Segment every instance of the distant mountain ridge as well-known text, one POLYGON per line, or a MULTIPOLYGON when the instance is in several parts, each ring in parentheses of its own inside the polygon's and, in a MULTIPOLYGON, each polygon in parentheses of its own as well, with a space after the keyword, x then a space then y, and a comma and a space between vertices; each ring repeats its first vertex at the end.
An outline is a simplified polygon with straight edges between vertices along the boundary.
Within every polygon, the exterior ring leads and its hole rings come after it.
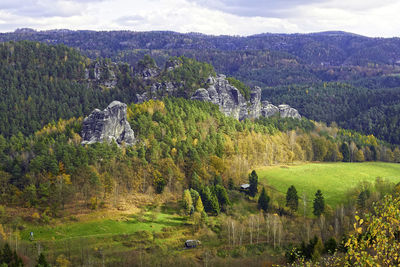
POLYGON ((14 32, 0 34, 0 41, 23 40, 28 40, 44 42, 52 44, 64 44, 85 51, 97 50, 100 56, 109 56, 128 49, 193 49, 197 50, 214 49, 223 51, 254 50, 267 50, 285 52, 289 53, 309 63, 318 64, 322 62, 328 62, 332 65, 356 65, 374 63, 393 64, 400 60, 400 38, 372 38, 341 31, 332 31, 303 34, 283 34, 267 33, 248 36, 244 37, 220 35, 221 36, 206 35, 198 33, 182 33, 167 31, 135 32, 131 31, 88 31, 84 30, 74 31, 64 29, 60 30, 36 31, 29 29, 19 29, 14 32))

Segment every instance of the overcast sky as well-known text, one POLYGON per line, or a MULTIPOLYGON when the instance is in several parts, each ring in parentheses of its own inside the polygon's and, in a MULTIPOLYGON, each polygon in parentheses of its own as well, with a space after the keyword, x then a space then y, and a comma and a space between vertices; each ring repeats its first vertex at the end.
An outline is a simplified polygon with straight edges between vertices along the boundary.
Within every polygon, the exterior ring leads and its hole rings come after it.
POLYGON ((0 32, 8 32, 27 27, 39 30, 59 29, 120 30, 146 31, 155 30, 168 30, 180 32, 198 32, 217 35, 248 35, 267 32, 278 33, 301 33, 336 30, 346 31, 374 37, 400 37, 400 1, 396 0, 249 0, 102 0, 0 0, 0 32))

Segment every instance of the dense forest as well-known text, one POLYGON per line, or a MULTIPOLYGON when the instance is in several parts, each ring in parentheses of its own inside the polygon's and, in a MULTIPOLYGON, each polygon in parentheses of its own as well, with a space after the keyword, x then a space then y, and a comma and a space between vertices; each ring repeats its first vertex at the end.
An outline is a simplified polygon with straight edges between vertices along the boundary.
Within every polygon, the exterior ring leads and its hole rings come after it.
MULTIPOLYGON (((309 34, 266 34, 244 37, 220 36, 211 36, 193 33, 183 34, 172 32, 141 32, 119 31, 104 32, 59 30, 38 32, 33 30, 25 29, 10 33, 0 33, 0 41, 32 40, 50 44, 64 44, 78 49, 93 62, 102 57, 109 58, 114 62, 123 62, 136 67, 145 55, 150 55, 158 66, 163 66, 173 57, 183 56, 211 64, 217 72, 236 78, 249 86, 259 86, 264 90, 263 97, 267 100, 280 103, 285 102, 300 110, 308 118, 329 123, 336 122, 339 126, 369 134, 374 134, 379 138, 392 143, 399 143, 396 127, 398 104, 396 90, 400 85, 398 77, 400 55, 398 38, 371 38, 343 32, 328 32, 309 34), (335 107, 335 112, 328 114, 319 107, 324 105, 325 101, 335 107), (299 91, 311 93, 305 96, 298 96, 299 91), (296 91, 289 88, 303 88, 296 91), (324 87, 323 91, 318 89, 324 87)), ((141 92, 145 90, 146 83, 134 81, 125 74, 131 71, 129 65, 115 71, 115 75, 122 71, 123 83, 118 86, 119 90, 103 90, 103 94, 114 94, 102 102, 97 95, 98 91, 80 90, 79 85, 74 83, 76 90, 68 92, 76 99, 81 99, 80 103, 75 104, 78 109, 86 113, 94 107, 105 104, 113 98, 129 103, 136 100, 132 88, 141 92), (89 104, 85 98, 92 99, 89 104)), ((44 125, 35 122, 22 122, 27 129, 37 130, 44 125)), ((17 132, 4 124, 1 129, 8 135, 17 132)), ((79 116, 83 112, 74 109, 67 111, 68 115, 79 116)), ((78 59, 75 63, 73 58, 66 58, 70 64, 78 64, 78 59)), ((65 80, 59 80, 50 82, 67 83, 72 82, 65 80)), ((58 110, 57 117, 63 117, 63 111, 58 110)), ((48 115, 55 119, 54 113, 48 115)), ((75 69, 83 68, 76 65, 75 69)), ((15 108, 7 106, 8 110, 15 108)), ((106 64, 116 66, 110 62, 106 64)))
MULTIPOLYGON (((105 106, 114 100, 130 103, 136 101, 136 93, 148 91, 151 84, 157 82, 164 83, 173 83, 178 89, 174 96, 190 97, 193 92, 204 84, 210 75, 216 75, 213 67, 205 63, 201 63, 185 57, 171 58, 166 66, 173 66, 173 70, 159 69, 151 58, 146 57, 133 68, 124 63, 116 64, 106 59, 98 59, 93 61, 83 56, 77 51, 62 45, 54 46, 49 46, 45 44, 24 41, 4 43, 0 46, 0 92, 2 96, 0 100, 0 133, 5 137, 16 135, 20 132, 26 136, 40 129, 46 124, 61 118, 65 119, 87 115, 96 107, 105 106), (153 68, 157 77, 144 77, 143 71, 153 68)), ((162 95, 166 92, 158 92, 162 95)))
MULTIPOLYGON (((212 65, 183 56, 167 58, 165 67, 158 67, 156 60, 147 55, 133 65, 104 58, 91 59, 64 45, 51 45, 35 42, 4 42, 0 47, 0 184, 0 235, 4 246, 0 253, 0 263, 22 265, 28 255, 40 264, 47 266, 46 258, 33 238, 21 243, 24 250, 18 248, 19 233, 24 231, 27 225, 57 227, 57 223, 80 220, 71 212, 89 212, 123 209, 121 202, 133 198, 144 198, 134 203, 144 206, 150 202, 158 208, 170 205, 191 235, 200 234, 208 243, 209 247, 217 248, 212 255, 201 255, 201 263, 207 263, 207 257, 213 256, 217 261, 248 259, 250 263, 261 263, 262 258, 251 258, 271 249, 280 262, 300 264, 310 260, 318 263, 322 256, 341 252, 340 257, 326 256, 340 266, 364 259, 358 240, 367 247, 369 238, 385 242, 385 236, 370 237, 368 232, 362 237, 363 231, 375 232, 377 219, 392 210, 397 200, 384 196, 389 193, 398 193, 398 186, 378 178, 374 184, 363 184, 350 193, 347 202, 338 207, 325 206, 323 192, 318 190, 312 203, 312 215, 308 216, 305 206, 301 212, 296 188, 289 186, 287 194, 259 185, 256 171, 249 173, 254 167, 299 162, 360 162, 369 161, 400 162, 399 140, 394 131, 397 127, 397 76, 353 80, 352 84, 338 82, 266 87, 263 94, 273 101, 284 101, 298 108, 306 116, 300 119, 274 117, 240 121, 222 114, 217 105, 187 99, 200 87, 207 86, 207 77, 217 75, 212 65), (82 120, 95 108, 104 109, 113 99, 128 103, 127 118, 137 140, 133 146, 120 146, 115 143, 99 143, 81 146, 82 120), (174 91, 154 90, 154 84, 171 85, 174 91), (150 93, 152 100, 137 103, 139 94, 150 93), (373 213, 371 217, 354 217, 356 210, 373 213), (249 191, 241 191, 240 186, 248 181, 249 191), (360 132, 339 127, 354 129, 356 124, 360 132), (374 129, 378 119, 381 127, 374 129), (353 222, 358 226, 353 234, 353 222)), ((124 248, 134 248, 140 244, 140 259, 150 264, 163 258, 172 264, 176 260, 185 265, 185 257, 173 259, 167 247, 162 247, 155 241, 182 229, 175 225, 159 233, 148 231, 133 235, 112 236, 113 240, 122 239, 124 248)), ((105 256, 97 246, 91 253, 88 247, 68 256, 52 250, 53 240, 46 244, 49 259, 60 267, 65 261, 84 266, 104 264, 105 256)), ((110 266, 116 266, 124 260, 125 265, 137 264, 137 258, 130 258, 125 254, 109 254, 110 266)), ((228 81, 249 98, 249 85, 231 76, 228 81)), ((390 239, 387 244, 396 244, 396 239, 390 239)))
POLYGON ((395 144, 400 144, 399 117, 400 91, 398 86, 399 78, 397 77, 358 81, 354 85, 346 83, 326 83, 301 86, 292 86, 268 88, 263 91, 264 96, 273 101, 287 103, 298 108, 301 113, 308 118, 329 123, 335 122, 341 127, 354 130, 368 134, 373 134, 379 138, 395 144), (387 84, 387 87, 380 87, 381 83, 387 84), (390 83, 397 87, 389 87, 390 83))

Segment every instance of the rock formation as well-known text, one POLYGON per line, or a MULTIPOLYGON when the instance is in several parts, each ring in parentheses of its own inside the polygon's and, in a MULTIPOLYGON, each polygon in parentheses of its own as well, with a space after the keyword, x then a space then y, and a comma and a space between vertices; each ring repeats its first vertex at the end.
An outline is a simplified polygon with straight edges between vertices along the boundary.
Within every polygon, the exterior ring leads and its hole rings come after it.
POLYGON ((237 88, 231 85, 224 75, 219 75, 216 77, 210 77, 207 82, 209 86, 207 89, 203 88, 197 90, 190 99, 210 102, 218 105, 220 109, 225 115, 233 117, 240 120, 247 118, 255 119, 261 116, 270 117, 278 114, 284 118, 288 117, 300 119, 301 117, 298 111, 288 105, 284 104, 277 107, 267 101, 261 102, 261 88, 256 86, 251 91, 250 101, 246 101, 246 100, 237 88))
POLYGON ((276 114, 280 114, 279 112, 279 108, 272 104, 268 101, 263 101, 262 104, 262 108, 261 115, 265 117, 270 117, 275 115, 276 114))
POLYGON ((124 143, 131 146, 135 142, 134 133, 127 120, 127 105, 118 101, 113 101, 107 108, 102 111, 95 109, 89 116, 84 119, 82 129, 82 144, 92 144, 98 142, 110 142, 114 140, 119 144, 124 143))
POLYGON ((228 81, 224 75, 219 75, 216 77, 210 77, 207 82, 209 85, 208 89, 201 88, 196 91, 191 98, 195 100, 206 101, 219 105, 220 109, 225 115, 233 117, 237 119, 243 119, 248 115, 247 108, 247 102, 238 89, 231 85, 230 85, 228 81))
POLYGON ((300 119, 301 117, 298 111, 295 109, 286 104, 282 104, 278 106, 280 112, 280 116, 283 118, 291 117, 292 118, 300 119))

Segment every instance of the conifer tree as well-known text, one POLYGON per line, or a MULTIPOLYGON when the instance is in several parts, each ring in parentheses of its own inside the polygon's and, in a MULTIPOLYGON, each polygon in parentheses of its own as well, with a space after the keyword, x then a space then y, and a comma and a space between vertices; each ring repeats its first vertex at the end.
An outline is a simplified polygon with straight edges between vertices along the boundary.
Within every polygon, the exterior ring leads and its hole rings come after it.
POLYGON ((210 212, 214 215, 216 216, 219 215, 220 211, 220 208, 218 200, 215 194, 212 194, 211 197, 211 208, 210 212))
POLYGON ((191 212, 191 211, 193 204, 192 197, 189 190, 187 188, 185 191, 184 189, 183 200, 183 204, 185 212, 188 216, 191 212))
POLYGON ((322 194, 321 190, 317 190, 313 204, 313 214, 319 217, 324 211, 325 205, 324 198, 322 194))
POLYGON ((220 211, 220 209, 217 197, 211 192, 209 187, 207 185, 201 192, 201 198, 204 205, 204 207, 205 211, 214 215, 218 215, 220 211))
POLYGON ((225 188, 219 184, 215 186, 215 191, 218 201, 219 205, 221 209, 221 210, 225 211, 227 205, 230 205, 230 201, 227 193, 225 188))
POLYGON ((258 184, 258 176, 254 169, 249 176, 249 185, 250 183, 249 191, 249 195, 253 197, 257 194, 258 190, 257 188, 258 184))
POLYGON ((343 162, 350 162, 350 150, 348 144, 344 142, 341 146, 340 149, 341 154, 342 152, 343 158, 343 162))
POLYGON ((270 198, 269 197, 266 193, 264 186, 263 188, 260 195, 258 200, 258 204, 259 208, 265 211, 267 211, 268 210, 270 198))
POLYGON ((293 211, 297 211, 298 209, 298 197, 296 187, 295 189, 294 185, 292 185, 288 188, 286 196, 286 207, 288 207, 293 211))

